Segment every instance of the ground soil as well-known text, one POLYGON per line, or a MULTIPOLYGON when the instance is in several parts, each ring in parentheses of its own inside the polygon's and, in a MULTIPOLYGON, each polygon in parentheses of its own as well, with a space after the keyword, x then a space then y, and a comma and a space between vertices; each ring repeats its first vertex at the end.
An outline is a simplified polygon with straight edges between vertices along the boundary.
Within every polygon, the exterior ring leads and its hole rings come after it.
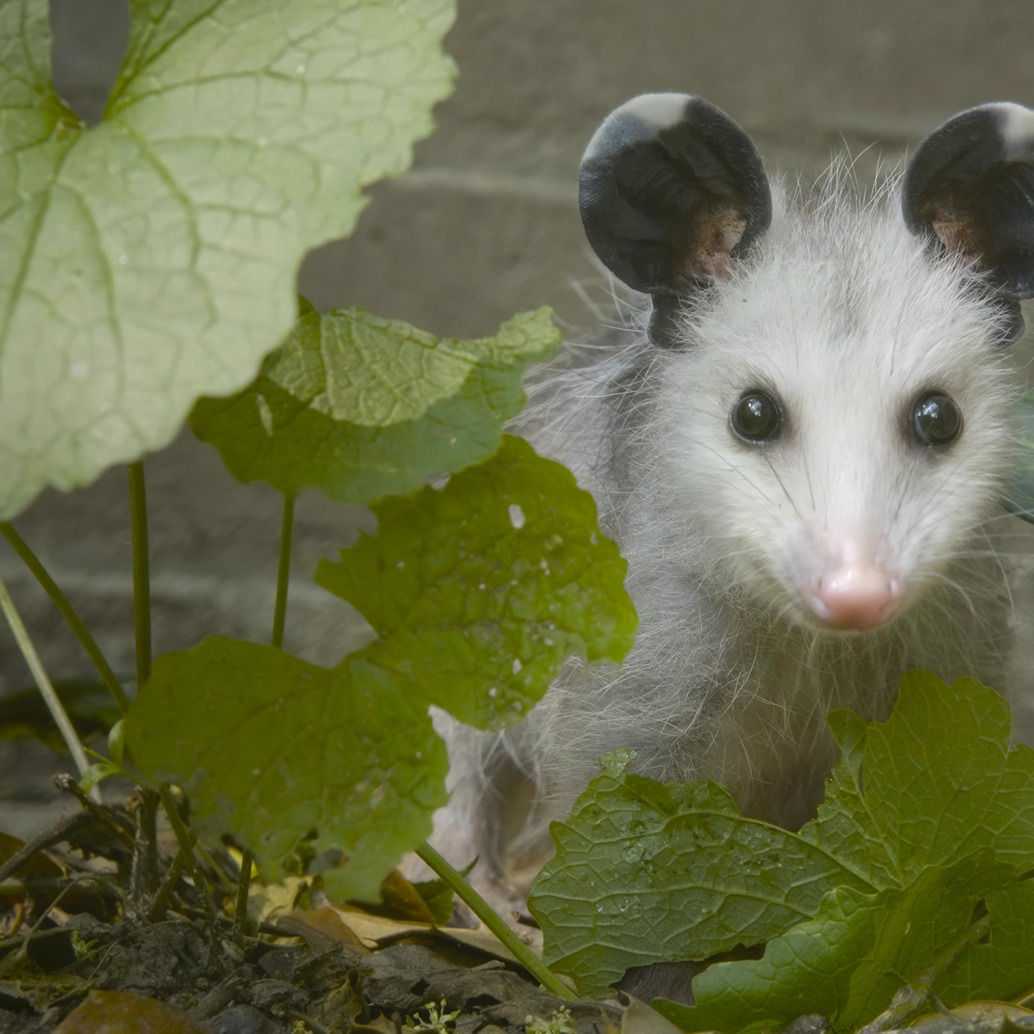
POLYGON ((566 1006, 572 1016, 565 1029, 583 1034, 599 1034, 619 1028, 619 1009, 592 1001, 567 1002, 541 989, 520 967, 424 927, 390 935, 375 946, 352 935, 334 912, 329 921, 292 916, 279 927, 273 915, 240 928, 232 922, 234 852, 200 852, 201 873, 212 888, 218 912, 207 910, 189 875, 167 878, 176 847, 160 832, 157 853, 145 846, 149 808, 136 799, 129 808, 87 804, 29 842, 0 837, 0 1029, 5 1034, 119 1034, 145 1030, 160 1034, 264 1034, 353 1031, 513 1032, 523 1034, 531 1017, 545 1022, 566 1006), (160 1002, 170 1008, 151 1014, 160 1002))

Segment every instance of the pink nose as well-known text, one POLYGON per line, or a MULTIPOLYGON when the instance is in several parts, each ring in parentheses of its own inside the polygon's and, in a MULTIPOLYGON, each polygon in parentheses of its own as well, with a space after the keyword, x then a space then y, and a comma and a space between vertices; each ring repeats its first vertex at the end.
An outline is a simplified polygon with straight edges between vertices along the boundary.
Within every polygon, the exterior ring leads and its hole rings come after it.
POLYGON ((805 602, 821 621, 832 628, 839 629, 868 630, 890 619, 900 608, 904 600, 904 592, 899 580, 871 560, 857 555, 852 556, 842 557, 841 562, 819 575, 804 593, 805 602))

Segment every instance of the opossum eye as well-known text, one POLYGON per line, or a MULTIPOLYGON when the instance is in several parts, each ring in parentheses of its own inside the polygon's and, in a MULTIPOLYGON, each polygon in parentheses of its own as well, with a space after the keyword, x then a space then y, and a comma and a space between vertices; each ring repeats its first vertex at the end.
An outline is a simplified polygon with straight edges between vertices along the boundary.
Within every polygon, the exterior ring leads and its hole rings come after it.
POLYGON ((758 390, 752 390, 743 394, 734 405, 730 415, 730 424, 735 434, 746 441, 755 444, 763 444, 773 441, 781 434, 783 422, 783 411, 778 401, 766 393, 758 390))
POLYGON ((934 392, 920 397, 914 407, 912 415, 912 430, 917 440, 922 444, 936 447, 948 445, 957 438, 961 432, 963 424, 961 411, 955 402, 945 394, 934 392))

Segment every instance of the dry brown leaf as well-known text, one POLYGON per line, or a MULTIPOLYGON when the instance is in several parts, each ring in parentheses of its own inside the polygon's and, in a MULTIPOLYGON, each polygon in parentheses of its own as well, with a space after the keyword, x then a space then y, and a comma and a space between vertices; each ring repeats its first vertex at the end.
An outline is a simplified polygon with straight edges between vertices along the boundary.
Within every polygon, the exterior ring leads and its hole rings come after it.
POLYGON ((382 900, 389 911, 399 919, 425 923, 434 923, 434 916, 424 899, 410 882, 396 868, 383 881, 380 888, 382 900))
POLYGON ((951 1009, 946 1012, 930 1013, 922 1015, 910 1023, 908 1027, 917 1031, 943 1029, 951 1025, 950 1020, 961 1021, 976 1028, 999 1029, 1005 1021, 1031 1015, 1030 1009, 1009 1002, 995 1001, 974 1001, 951 1009))
POLYGON ((621 1029, 621 1034, 681 1034, 680 1029, 658 1013, 644 1002, 637 998, 629 996, 630 1002, 623 1015, 621 1029))
POLYGON ((335 945, 341 945, 347 954, 368 954, 371 949, 362 941, 342 918, 335 909, 327 905, 307 911, 281 917, 275 922, 276 927, 288 934, 302 937, 315 953, 328 950, 335 945))
POLYGON ((200 1025, 178 1009, 157 1000, 126 992, 92 990, 86 999, 55 1028, 54 1034, 140 1034, 145 1031, 149 1034, 207 1034, 207 1028, 200 1025))
POLYGON ((257 924, 272 923, 282 915, 292 913, 300 895, 311 886, 311 880, 299 877, 287 877, 282 882, 269 884, 253 882, 249 890, 248 909, 249 918, 257 924))

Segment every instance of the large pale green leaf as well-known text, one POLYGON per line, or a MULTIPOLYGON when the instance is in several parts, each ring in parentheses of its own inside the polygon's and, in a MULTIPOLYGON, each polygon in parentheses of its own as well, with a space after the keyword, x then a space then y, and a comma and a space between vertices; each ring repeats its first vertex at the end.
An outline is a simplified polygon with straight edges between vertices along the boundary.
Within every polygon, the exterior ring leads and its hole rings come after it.
POLYGON ((317 571, 316 582, 357 607, 380 637, 365 651, 368 658, 410 683, 414 694, 481 728, 511 725, 544 693, 566 659, 574 653, 591 662, 621 659, 631 646, 637 618, 622 584, 627 566, 614 544, 599 534, 593 497, 576 487, 573 476, 563 466, 537 456, 525 441, 507 435, 496 456, 451 478, 443 491, 428 487, 409 497, 388 499, 373 507, 378 519, 377 537, 365 535, 336 562, 322 561, 317 571))
MULTIPOLYGON (((794 834, 741 816, 728 795, 708 784, 664 785, 614 769, 590 785, 567 823, 554 823, 557 855, 536 881, 531 902, 545 935, 545 957, 559 970, 574 975, 582 989, 601 993, 625 967, 663 961, 700 960, 737 944, 761 944, 814 914, 825 893, 851 891, 842 901, 862 902, 866 895, 900 891, 899 908, 930 899, 912 889, 930 866, 945 870, 979 855, 1015 874, 1034 868, 1034 751, 1009 745, 1009 710, 999 695, 970 679, 948 686, 928 673, 914 672, 903 678, 898 703, 888 722, 868 724, 843 711, 830 719, 843 755, 827 785, 827 796, 816 818, 794 834)), ((1025 889, 1001 904, 998 940, 951 978, 958 994, 991 981, 987 974, 1006 972, 1015 981, 1015 964, 1001 954, 1001 945, 1026 934, 1033 896, 1025 889), (1012 910, 1015 929, 1010 933, 1004 918, 1012 910)), ((828 993, 843 997, 868 979, 853 971, 828 993)), ((909 917, 919 931, 928 918, 917 912, 909 917)), ((821 1002, 813 1008, 804 1003, 799 1012, 823 1011, 821 1002)), ((809 959, 819 951, 808 933, 809 959)))
POLYGON ((99 125, 86 129, 59 103, 50 85, 46 0, 11 0, 0 5, 0 518, 12 517, 47 483, 64 489, 87 483, 112 462, 131 460, 170 441, 198 396, 234 392, 254 378, 261 357, 285 337, 296 314, 294 283, 297 266, 308 247, 349 232, 363 203, 362 186, 407 167, 413 140, 430 132, 430 107, 448 91, 453 69, 439 43, 453 16, 453 1, 331 0, 135 0, 129 49, 104 118, 99 125))
POLYGON ((353 856, 336 888, 343 895, 375 899, 380 880, 400 856, 430 834, 432 812, 445 802, 444 779, 448 766, 443 743, 432 730, 426 707, 387 673, 355 656, 331 670, 310 665, 271 647, 212 637, 194 650, 157 657, 152 675, 125 717, 125 741, 136 768, 152 781, 175 781, 191 795, 194 830, 213 839, 228 831, 254 851, 262 871, 275 877, 301 840, 316 830, 315 847, 337 845, 353 856))
POLYGON ((512 318, 494 338, 445 342, 401 322, 382 319, 358 310, 338 310, 321 315, 303 301, 300 320, 283 346, 267 358, 258 379, 241 393, 226 399, 202 399, 195 408, 190 424, 198 437, 216 446, 231 472, 241 481, 265 481, 288 495, 314 485, 336 500, 362 503, 420 488, 431 474, 457 471, 487 458, 500 446, 503 424, 517 413, 525 400, 520 380, 529 362, 549 356, 560 337, 545 309, 512 318))

